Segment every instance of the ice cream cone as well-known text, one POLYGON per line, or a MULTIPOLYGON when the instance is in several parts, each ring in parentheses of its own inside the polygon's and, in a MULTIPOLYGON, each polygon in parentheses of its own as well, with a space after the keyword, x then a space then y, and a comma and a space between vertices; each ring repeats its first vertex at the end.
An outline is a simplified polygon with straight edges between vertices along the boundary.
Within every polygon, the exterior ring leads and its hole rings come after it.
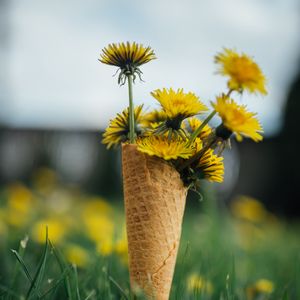
POLYGON ((182 220, 185 206, 187 190, 184 186, 179 174, 169 163, 159 158, 146 155, 138 151, 136 145, 123 144, 122 147, 122 159, 124 192, 129 258, 129 267, 131 286, 134 291, 139 286, 149 299, 165 300, 169 299, 170 292, 175 265, 181 234, 182 220))

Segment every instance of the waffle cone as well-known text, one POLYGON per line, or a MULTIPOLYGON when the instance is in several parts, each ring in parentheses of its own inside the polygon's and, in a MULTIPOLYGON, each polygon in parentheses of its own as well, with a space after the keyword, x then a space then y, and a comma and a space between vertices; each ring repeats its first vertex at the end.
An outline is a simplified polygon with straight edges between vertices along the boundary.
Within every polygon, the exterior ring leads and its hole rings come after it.
POLYGON ((142 289, 149 299, 165 300, 169 299, 170 292, 180 238, 187 191, 183 184, 179 174, 172 166, 165 161, 156 157, 149 156, 138 151, 135 145, 124 144, 122 147, 122 160, 124 193, 129 259, 129 267, 131 287, 134 291, 138 287, 142 289))

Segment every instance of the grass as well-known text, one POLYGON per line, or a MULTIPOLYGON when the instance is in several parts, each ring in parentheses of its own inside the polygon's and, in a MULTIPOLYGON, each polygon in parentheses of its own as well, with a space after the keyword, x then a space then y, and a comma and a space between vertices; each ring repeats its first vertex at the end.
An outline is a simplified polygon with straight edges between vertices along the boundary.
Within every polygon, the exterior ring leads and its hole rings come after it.
MULTIPOLYGON (((205 200, 201 207, 196 203, 188 205, 184 219, 181 245, 177 261, 170 299, 218 299, 222 300, 245 299, 300 299, 300 251, 299 225, 284 222, 268 212, 258 201, 248 198, 241 198, 229 209, 218 210, 213 198, 205 200)), ((25 225, 19 226, 9 224, 9 219, 4 217, 9 215, 9 196, 4 193, 1 197, 1 209, 4 222, 0 226, 0 299, 10 300, 15 299, 72 299, 76 300, 99 299, 143 299, 143 296, 135 297, 130 290, 128 269, 125 256, 113 248, 98 248, 89 232, 80 231, 75 225, 60 241, 51 229, 44 227, 44 243, 34 237, 34 227, 42 213, 38 205, 34 208, 36 213, 25 225), (68 255, 66 245, 80 245, 87 255, 88 259, 79 251, 76 256, 68 255), (7 221, 6 232, 3 227, 7 221), (76 265, 72 260, 78 261, 76 265)), ((115 228, 119 228, 123 221, 122 209, 117 204, 112 210, 118 212, 115 221, 115 228)), ((102 222, 106 227, 102 229, 109 233, 107 224, 102 222)), ((71 212, 76 209, 71 205, 71 212)))

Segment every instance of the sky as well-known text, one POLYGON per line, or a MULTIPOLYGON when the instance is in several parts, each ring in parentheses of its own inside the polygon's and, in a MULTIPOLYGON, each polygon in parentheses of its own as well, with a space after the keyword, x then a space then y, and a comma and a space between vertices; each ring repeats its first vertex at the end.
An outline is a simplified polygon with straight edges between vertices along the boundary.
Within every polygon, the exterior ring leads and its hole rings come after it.
POLYGON ((157 104, 149 93, 158 88, 182 88, 186 91, 192 91, 208 104, 221 92, 226 90, 226 79, 216 74, 214 55, 225 47, 232 48, 252 56, 267 76, 269 93, 267 97, 244 95, 235 97, 253 111, 257 111, 267 136, 274 134, 280 129, 287 92, 298 69, 300 58, 300 33, 299 14, 300 6, 297 0, 197 0, 173 1, 155 0, 150 1, 132 0, 124 1, 100 0, 53 0, 49 1, 31 0, 22 1, 10 0, 6 8, 9 38, 5 50, 1 55, 6 67, 4 89, 2 84, 2 109, 0 115, 2 123, 15 127, 70 128, 104 129, 108 124, 109 120, 128 105, 127 86, 119 87, 117 83, 116 68, 102 64, 98 60, 102 49, 111 42, 134 41, 152 47, 158 59, 142 66, 144 83, 137 80, 133 90, 135 104, 145 103, 146 108, 156 108, 157 104))

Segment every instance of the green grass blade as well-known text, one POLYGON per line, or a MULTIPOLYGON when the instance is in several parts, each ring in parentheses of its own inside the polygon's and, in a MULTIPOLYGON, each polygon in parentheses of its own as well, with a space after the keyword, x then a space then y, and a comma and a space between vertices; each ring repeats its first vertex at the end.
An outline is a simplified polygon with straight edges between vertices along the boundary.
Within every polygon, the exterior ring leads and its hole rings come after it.
MULTIPOLYGON (((15 263, 14 269, 10 286, 9 290, 14 291, 16 287, 17 278, 20 270, 20 264, 18 260, 15 263)), ((23 258, 25 253, 25 251, 27 244, 28 240, 28 236, 26 235, 23 240, 20 241, 20 243, 18 251, 19 255, 23 258)), ((10 294, 6 294, 8 295, 3 299, 5 300, 9 300, 11 299, 10 294)))
POLYGON ((15 298, 13 299, 19 298, 20 300, 21 296, 19 295, 11 289, 4 286, 0 284, 0 299, 7 299, 5 298, 1 298, 3 294, 6 294, 6 296, 12 296, 15 298))
POLYGON ((80 292, 79 291, 78 280, 78 276, 77 269, 76 265, 73 265, 75 284, 76 296, 77 300, 81 300, 80 292))
POLYGON ((47 259, 49 245, 48 236, 48 227, 46 227, 46 238, 44 250, 42 257, 36 272, 30 287, 28 291, 25 299, 30 299, 32 292, 35 290, 37 294, 39 294, 40 286, 41 282, 43 278, 44 273, 47 259))
POLYGON ((108 278, 115 286, 119 291, 122 296, 127 300, 129 300, 129 299, 126 293, 121 287, 112 277, 112 276, 109 275, 108 278))
MULTIPOLYGON (((70 271, 70 267, 66 264, 62 255, 59 250, 55 248, 53 244, 49 241, 55 257, 59 265, 60 269, 62 273, 67 269, 70 271)), ((70 277, 68 273, 65 277, 64 282, 64 286, 69 300, 77 299, 73 296, 73 293, 71 287, 70 277)))
POLYGON ((44 298, 45 297, 55 289, 61 284, 62 284, 65 279, 65 278, 70 271, 69 269, 65 269, 60 278, 47 290, 41 295, 41 298, 44 298))
MULTIPOLYGON (((184 290, 183 285, 185 273, 181 270, 178 277, 177 283, 175 290, 175 299, 181 299, 183 298, 184 290)), ((188 241, 185 248, 181 263, 183 269, 189 259, 190 253, 190 242, 188 241)))
POLYGON ((14 254, 17 259, 17 260, 21 266, 27 278, 32 284, 33 280, 25 263, 23 260, 23 259, 16 250, 12 249, 11 250, 13 254, 14 254))
POLYGON ((283 300, 289 300, 290 299, 288 293, 287 289, 286 289, 283 294, 282 299, 283 300))
POLYGON ((88 300, 92 297, 96 295, 96 291, 94 290, 92 290, 87 296, 84 300, 88 300))

